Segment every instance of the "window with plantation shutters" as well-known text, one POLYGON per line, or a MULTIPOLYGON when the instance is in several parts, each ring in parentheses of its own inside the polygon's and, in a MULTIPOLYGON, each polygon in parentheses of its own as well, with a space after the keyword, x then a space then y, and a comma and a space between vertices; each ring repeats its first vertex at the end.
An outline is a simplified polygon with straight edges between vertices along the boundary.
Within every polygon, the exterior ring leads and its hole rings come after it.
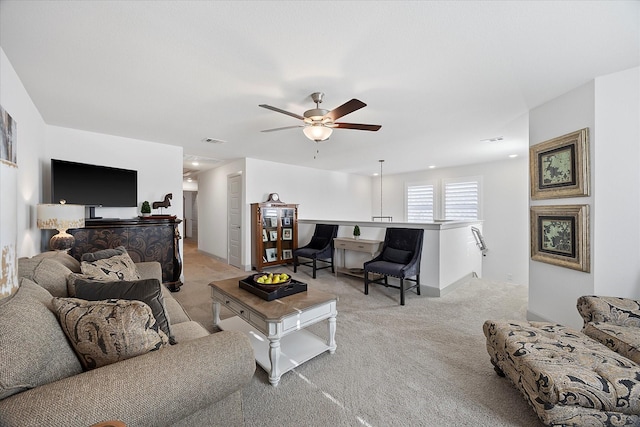
POLYGON ((444 218, 447 220, 474 220, 480 218, 479 187, 479 179, 464 179, 466 180, 444 181, 444 218))
POLYGON ((429 184, 427 185, 407 185, 407 222, 414 223, 419 223, 432 222, 434 219, 434 185, 429 184))

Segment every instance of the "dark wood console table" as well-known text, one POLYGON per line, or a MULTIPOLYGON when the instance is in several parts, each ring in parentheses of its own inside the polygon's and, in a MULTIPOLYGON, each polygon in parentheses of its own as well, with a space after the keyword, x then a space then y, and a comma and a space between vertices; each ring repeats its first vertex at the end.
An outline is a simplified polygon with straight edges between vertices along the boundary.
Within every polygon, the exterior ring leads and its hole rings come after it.
POLYGON ((75 245, 69 250, 70 255, 79 260, 83 254, 120 246, 124 246, 134 262, 158 261, 162 268, 162 281, 171 291, 178 292, 182 284, 180 278, 182 271, 182 263, 179 248, 180 233, 178 225, 183 221, 179 219, 165 216, 161 218, 148 217, 143 219, 85 220, 85 228, 71 229, 67 231, 75 237, 75 245))

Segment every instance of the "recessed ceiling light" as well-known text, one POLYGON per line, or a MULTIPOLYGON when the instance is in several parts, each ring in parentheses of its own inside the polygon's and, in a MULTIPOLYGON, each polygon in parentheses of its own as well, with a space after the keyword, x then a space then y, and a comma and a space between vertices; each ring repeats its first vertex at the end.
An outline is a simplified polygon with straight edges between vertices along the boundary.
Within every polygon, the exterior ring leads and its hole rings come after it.
POLYGON ((497 136, 499 137, 496 137, 480 140, 480 142, 487 143, 494 143, 503 141, 505 139, 501 136, 497 136))
POLYGON ((436 168, 436 166, 435 165, 431 165, 427 168, 432 169, 436 168))
POLYGON ((511 158, 515 158, 519 156, 516 154, 511 154, 507 157, 511 158))
POLYGON ((195 161, 193 162, 192 163, 193 166, 198 166, 199 164, 199 162, 195 161))
POLYGON ((192 182, 194 180, 192 178, 188 178, 187 180, 188 182, 192 182))

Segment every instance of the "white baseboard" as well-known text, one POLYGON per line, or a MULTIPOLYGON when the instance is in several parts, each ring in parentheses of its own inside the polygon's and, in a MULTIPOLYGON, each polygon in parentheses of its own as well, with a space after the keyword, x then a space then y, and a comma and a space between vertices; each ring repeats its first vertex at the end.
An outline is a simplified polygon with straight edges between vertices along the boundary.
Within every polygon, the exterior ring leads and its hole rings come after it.
POLYGON ((478 277, 476 273, 473 272, 466 275, 454 282, 441 289, 430 286, 421 286, 421 290, 426 296, 433 297, 441 297, 451 292, 466 283, 473 278, 478 277))
POLYGON ((551 320, 540 315, 527 309, 526 318, 528 321, 547 322, 551 322, 551 320))

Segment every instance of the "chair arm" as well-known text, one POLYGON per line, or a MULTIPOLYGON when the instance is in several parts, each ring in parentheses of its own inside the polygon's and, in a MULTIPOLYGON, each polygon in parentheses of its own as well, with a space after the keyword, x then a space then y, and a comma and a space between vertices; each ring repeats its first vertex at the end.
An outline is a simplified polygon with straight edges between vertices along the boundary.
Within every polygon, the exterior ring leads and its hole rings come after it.
POLYGON ((248 338, 239 332, 225 331, 176 345, 70 377, 17 394, 0 401, 0 426, 87 426, 102 421, 116 419, 123 421, 129 427, 170 425, 224 398, 242 388, 250 381, 255 370, 254 353, 248 338))
POLYGON ((578 298, 577 304, 577 308, 584 321, 584 326, 591 322, 611 323, 621 326, 631 326, 640 327, 640 300, 624 298, 600 296, 582 296, 578 298))

